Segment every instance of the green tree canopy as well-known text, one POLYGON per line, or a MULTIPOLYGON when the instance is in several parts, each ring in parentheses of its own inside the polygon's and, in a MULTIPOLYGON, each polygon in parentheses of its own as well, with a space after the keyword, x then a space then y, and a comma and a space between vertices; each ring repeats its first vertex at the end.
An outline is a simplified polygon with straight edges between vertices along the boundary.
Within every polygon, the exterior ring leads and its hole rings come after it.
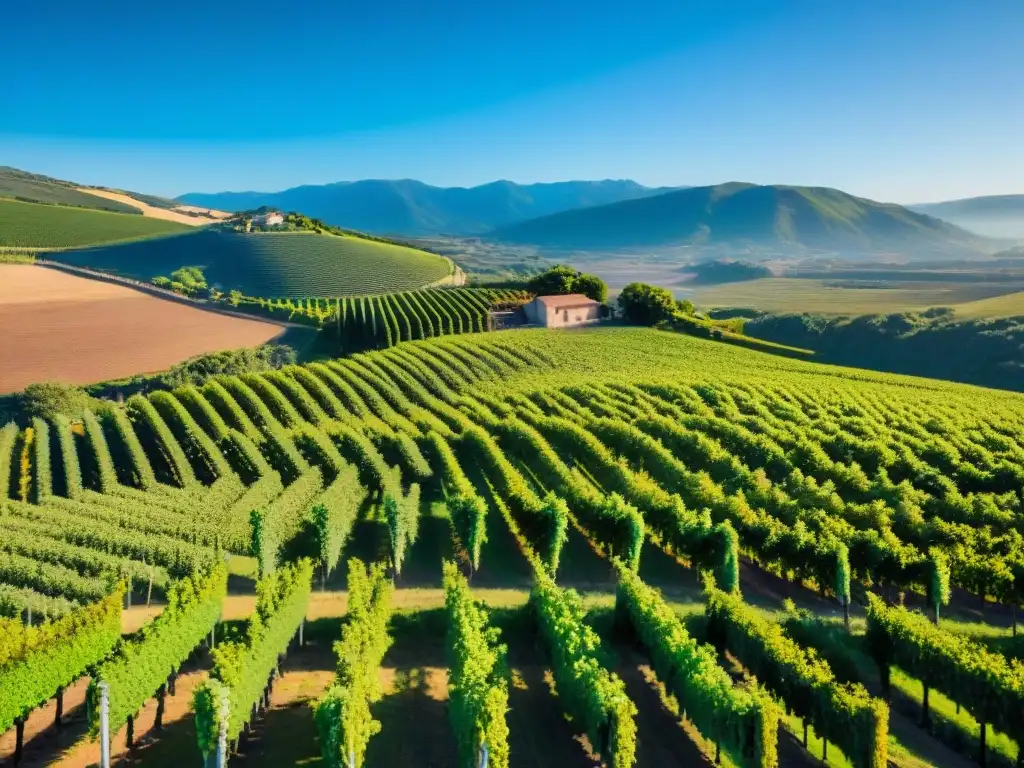
POLYGON ((676 302, 672 294, 666 289, 639 282, 635 282, 626 286, 619 295, 618 305, 624 319, 631 323, 650 326, 672 318, 676 310, 676 302))
POLYGON ((57 414, 76 416, 92 404, 92 398, 83 390, 77 387, 57 382, 44 382, 29 385, 21 395, 22 409, 26 416, 33 417, 51 418, 57 414))
POLYGON ((537 295, 563 295, 575 293, 580 293, 596 301, 603 303, 607 301, 607 286, 600 278, 592 274, 582 273, 571 267, 563 265, 557 265, 537 275, 530 279, 527 285, 528 290, 537 295))

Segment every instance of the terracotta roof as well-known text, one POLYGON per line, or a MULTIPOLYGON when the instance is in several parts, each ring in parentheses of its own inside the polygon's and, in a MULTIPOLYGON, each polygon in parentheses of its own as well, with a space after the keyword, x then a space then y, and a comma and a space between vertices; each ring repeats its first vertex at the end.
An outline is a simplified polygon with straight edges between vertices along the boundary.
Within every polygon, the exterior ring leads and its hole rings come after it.
POLYGON ((582 294, 570 294, 568 295, 538 296, 537 300, 543 304, 546 308, 561 309, 574 308, 595 305, 600 303, 582 294))

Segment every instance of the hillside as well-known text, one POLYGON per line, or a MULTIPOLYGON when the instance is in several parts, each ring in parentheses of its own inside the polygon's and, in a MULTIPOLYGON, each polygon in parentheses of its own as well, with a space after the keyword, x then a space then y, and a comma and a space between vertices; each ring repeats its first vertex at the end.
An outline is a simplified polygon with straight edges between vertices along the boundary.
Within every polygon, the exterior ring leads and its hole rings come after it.
POLYGON ((990 713, 989 765, 1013 765, 1021 738, 1014 732, 1023 672, 1010 660, 1019 650, 1009 611, 1020 601, 1024 556, 1017 518, 1024 465, 1019 395, 805 363, 650 329, 615 327, 568 332, 532 330, 421 341, 349 358, 233 375, 44 415, 0 429, 0 626, 7 641, 0 663, 0 759, 19 751, 26 733, 29 765, 95 765, 98 713, 106 713, 115 757, 163 767, 196 764, 211 752, 211 730, 232 743, 233 764, 306 765, 339 753, 337 735, 356 705, 375 726, 345 731, 347 754, 366 754, 365 765, 477 765, 478 751, 498 765, 632 767, 714 765, 811 766, 827 751, 832 765, 905 768, 966 765, 976 751, 967 712, 990 713), (921 680, 944 727, 920 725, 921 680), (40 633, 21 623, 28 612, 53 624, 40 633), (63 728, 49 728, 61 706, 68 715, 63 728), (675 701, 690 702, 684 723, 675 701), (97 707, 102 679, 108 707, 97 707), (803 742, 801 718, 815 735, 803 742))
POLYGON ((65 263, 94 268, 145 281, 160 275, 166 275, 183 266, 204 267, 207 283, 224 291, 236 289, 253 296, 283 297, 333 296, 410 290, 446 278, 450 273, 450 263, 442 257, 415 249, 361 238, 307 233, 276 233, 242 234, 220 228, 202 228, 189 233, 149 241, 60 253, 56 258, 65 263))
POLYGON ((136 215, 58 205, 32 203, 0 199, 0 247, 13 248, 70 248, 141 239, 183 231, 190 228, 180 223, 136 215))
POLYGON ((444 188, 431 186, 415 180, 363 180, 316 186, 301 186, 278 192, 189 193, 177 198, 182 203, 235 212, 268 206, 285 210, 295 210, 333 225, 381 234, 398 233, 405 235, 441 234, 460 235, 480 234, 502 226, 562 211, 610 203, 657 194, 660 190, 646 188, 630 180, 580 181, 522 185, 505 180, 470 188, 444 188))
POLYGON ((996 388, 1024 391, 1024 318, 1019 315, 1022 303, 1020 293, 964 306, 963 320, 959 309, 931 310, 921 313, 908 312, 896 314, 841 317, 806 314, 765 315, 745 322, 744 332, 755 338, 814 350, 822 362, 963 382, 996 388), (1017 316, 979 318, 980 314, 1001 312, 1005 314, 1017 312, 1017 316), (950 357, 950 350, 956 350, 955 361, 950 357))
POLYGON ((963 254, 985 248, 983 239, 942 221, 893 205, 857 198, 835 189, 788 186, 761 186, 737 182, 674 191, 647 198, 561 213, 498 229, 489 236, 501 242, 584 249, 644 247, 687 244, 747 244, 776 249, 802 248, 835 251, 963 254))
POLYGON ((105 199, 101 196, 93 195, 84 190, 78 189, 78 185, 42 175, 30 173, 6 166, 0 166, 0 198, 11 198, 24 201, 45 203, 113 211, 122 213, 137 214, 140 210, 125 202, 105 199))

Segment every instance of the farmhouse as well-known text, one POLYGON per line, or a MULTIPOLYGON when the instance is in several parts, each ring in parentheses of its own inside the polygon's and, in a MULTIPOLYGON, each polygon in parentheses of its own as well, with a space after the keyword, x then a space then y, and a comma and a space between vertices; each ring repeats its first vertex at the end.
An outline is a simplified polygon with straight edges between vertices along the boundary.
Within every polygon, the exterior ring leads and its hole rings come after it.
POLYGON ((267 213, 253 216, 252 221, 253 225, 265 227, 277 226, 284 223, 284 216, 279 212, 269 212, 267 213))
POLYGON ((524 306, 528 322, 547 327, 555 328, 572 327, 597 322, 600 318, 600 303, 581 294, 568 294, 570 295, 539 296, 524 306))

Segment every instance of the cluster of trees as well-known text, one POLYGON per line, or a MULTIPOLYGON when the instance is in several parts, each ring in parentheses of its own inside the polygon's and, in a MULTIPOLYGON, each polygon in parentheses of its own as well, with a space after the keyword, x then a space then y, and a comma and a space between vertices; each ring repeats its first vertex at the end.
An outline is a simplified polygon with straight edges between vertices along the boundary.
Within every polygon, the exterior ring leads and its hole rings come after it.
POLYGON ((169 277, 159 276, 153 278, 152 283, 159 287, 168 289, 185 296, 202 296, 209 289, 202 268, 197 266, 186 266, 173 271, 169 277))
POLYGON ((670 321, 680 315, 690 316, 694 315, 694 305, 688 300, 676 300, 670 290, 635 281, 624 287, 618 298, 618 307, 623 318, 632 324, 653 326, 666 321, 670 321))
POLYGON ((607 301, 608 293, 606 284, 596 275, 580 272, 571 267, 563 265, 558 265, 531 278, 527 283, 527 290, 537 295, 563 295, 579 293, 603 304, 607 301))
POLYGON ((161 377, 160 381, 165 387, 174 388, 187 385, 201 385, 214 376, 261 372, 278 369, 296 363, 296 351, 288 345, 265 344, 255 348, 246 348, 216 352, 198 356, 177 364, 161 377))
POLYGON ((965 382, 979 385, 1024 391, 1024 317, 957 320, 952 309, 940 308, 920 313, 834 317, 806 313, 767 315, 745 321, 744 332, 753 337, 777 343, 815 350, 817 359, 835 364, 965 382))

